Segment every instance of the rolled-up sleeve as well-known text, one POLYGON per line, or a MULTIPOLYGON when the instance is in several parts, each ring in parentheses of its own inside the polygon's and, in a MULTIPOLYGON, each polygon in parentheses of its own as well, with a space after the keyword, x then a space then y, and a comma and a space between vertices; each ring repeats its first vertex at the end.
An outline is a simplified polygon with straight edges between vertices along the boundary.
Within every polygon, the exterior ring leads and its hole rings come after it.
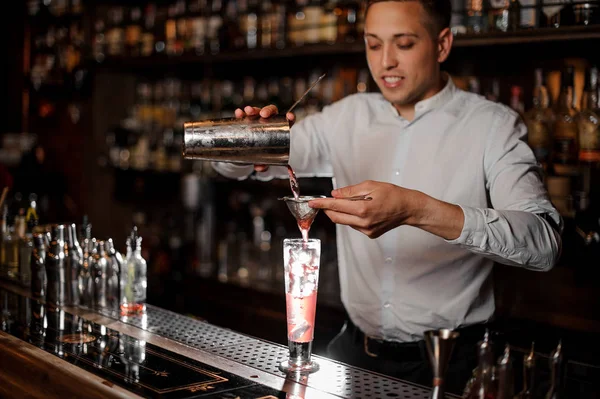
POLYGON ((458 205, 463 209, 464 221, 462 232, 457 239, 447 241, 507 265, 518 266, 533 270, 544 271, 550 270, 556 263, 561 251, 561 235, 563 227, 563 220, 551 202, 542 181, 542 170, 526 141, 527 128, 515 112, 497 112, 494 117, 487 141, 484 159, 486 186, 491 204, 491 208, 480 208, 458 205))

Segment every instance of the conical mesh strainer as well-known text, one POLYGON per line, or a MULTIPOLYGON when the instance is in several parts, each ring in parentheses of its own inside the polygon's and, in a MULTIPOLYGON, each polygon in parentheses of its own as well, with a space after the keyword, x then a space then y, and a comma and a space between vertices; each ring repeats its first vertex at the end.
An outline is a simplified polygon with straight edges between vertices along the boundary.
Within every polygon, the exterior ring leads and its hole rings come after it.
POLYGON ((309 206, 309 201, 316 199, 323 198, 327 198, 324 196, 299 196, 297 199, 293 196, 287 196, 279 199, 285 201, 288 208, 292 214, 296 219, 298 223, 303 222, 305 223, 309 221, 312 222, 318 213, 319 209, 314 209, 309 206))

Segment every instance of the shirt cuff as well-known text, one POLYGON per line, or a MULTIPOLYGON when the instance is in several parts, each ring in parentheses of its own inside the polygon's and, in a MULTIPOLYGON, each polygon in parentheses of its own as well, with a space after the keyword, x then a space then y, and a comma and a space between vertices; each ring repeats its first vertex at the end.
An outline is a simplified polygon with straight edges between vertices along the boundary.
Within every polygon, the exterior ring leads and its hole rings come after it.
POLYGON ((444 240, 451 244, 465 245, 471 247, 480 247, 484 241, 485 234, 484 229, 485 222, 484 217, 480 209, 466 206, 458 205, 462 210, 464 215, 464 224, 461 233, 458 238, 451 240, 444 240))
POLYGON ((254 169, 254 166, 251 164, 238 164, 226 162, 221 162, 211 161, 211 165, 217 172, 226 177, 233 179, 243 180, 247 179, 254 169))

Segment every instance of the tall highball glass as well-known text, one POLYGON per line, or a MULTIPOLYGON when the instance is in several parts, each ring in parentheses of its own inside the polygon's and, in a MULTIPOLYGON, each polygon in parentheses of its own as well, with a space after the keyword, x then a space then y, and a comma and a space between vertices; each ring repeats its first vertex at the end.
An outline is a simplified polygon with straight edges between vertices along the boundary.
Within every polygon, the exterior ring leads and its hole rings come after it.
POLYGON ((305 373, 311 373, 319 370, 319 365, 311 359, 315 320, 321 248, 321 243, 319 239, 284 239, 284 266, 286 301, 287 329, 289 352, 289 358, 280 363, 279 368, 282 372, 305 373))

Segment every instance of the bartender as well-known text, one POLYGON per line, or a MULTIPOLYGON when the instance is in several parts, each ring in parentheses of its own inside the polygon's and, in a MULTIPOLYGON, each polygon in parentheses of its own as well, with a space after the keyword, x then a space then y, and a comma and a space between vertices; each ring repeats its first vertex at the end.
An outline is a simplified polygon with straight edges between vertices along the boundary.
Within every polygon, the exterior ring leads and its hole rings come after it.
MULTIPOLYGON (((508 107, 457 88, 451 77, 440 68, 451 52, 453 37, 449 27, 451 8, 449 0, 369 1, 364 34, 368 66, 381 93, 353 94, 296 123, 291 130, 290 163, 299 177, 330 174, 334 180, 333 197, 368 195, 371 201, 349 201, 335 198, 314 200, 309 205, 323 210, 336 225, 341 298, 349 319, 327 349, 332 359, 429 386, 431 377, 423 343, 424 331, 435 329, 452 329, 461 332, 447 374, 448 392, 460 393, 476 365, 476 345, 492 322, 495 310, 492 271, 495 261, 502 267, 520 267, 535 271, 548 271, 555 265, 561 249, 562 219, 550 201, 542 181, 542 171, 526 141, 527 129, 519 115, 508 107)), ((216 171, 231 178, 244 178, 256 169, 259 180, 288 177, 286 168, 214 163, 216 171)), ((261 109, 249 106, 235 111, 237 117, 259 114, 266 118, 279 112, 273 104, 261 109)))

